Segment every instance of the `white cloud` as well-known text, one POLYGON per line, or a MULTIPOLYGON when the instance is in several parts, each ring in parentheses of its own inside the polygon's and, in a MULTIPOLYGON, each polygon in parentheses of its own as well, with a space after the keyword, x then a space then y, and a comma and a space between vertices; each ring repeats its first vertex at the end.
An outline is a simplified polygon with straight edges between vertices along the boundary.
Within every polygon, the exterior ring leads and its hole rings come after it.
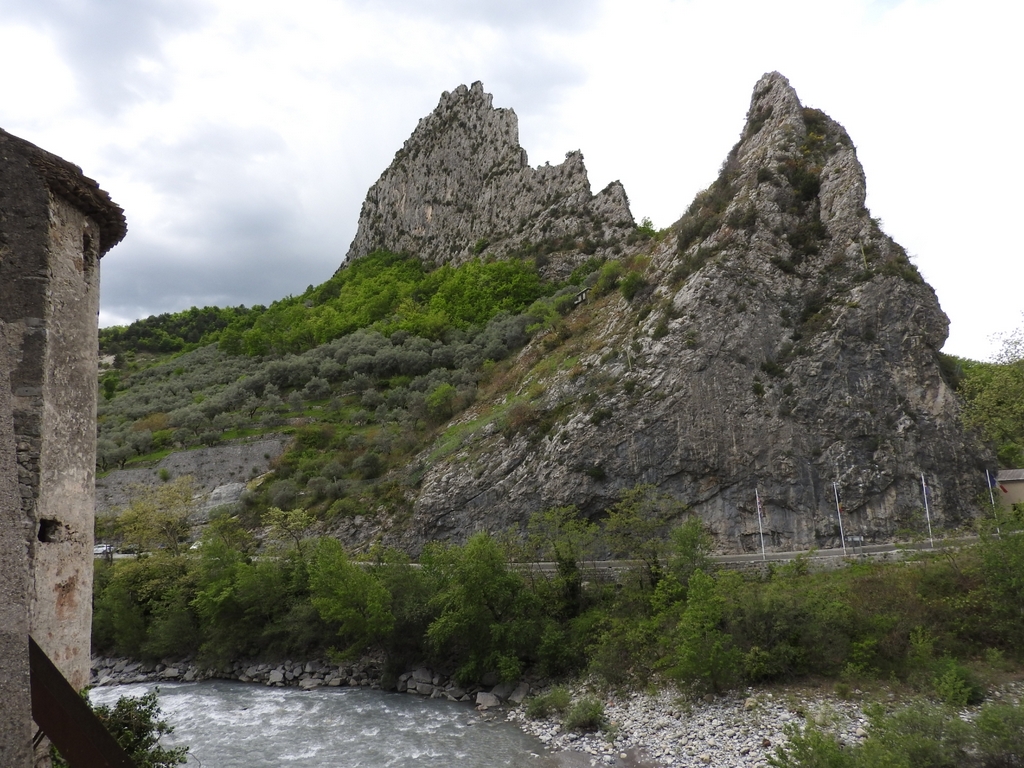
POLYGON ((668 226, 710 181, 741 129, 752 86, 765 70, 785 73, 805 103, 822 109, 847 127, 866 167, 871 210, 913 255, 953 320, 949 351, 978 357, 989 354, 988 335, 1019 326, 1023 301, 1000 286, 1024 283, 1024 267, 1011 228, 1021 206, 1021 155, 1011 151, 1022 60, 1013 4, 986 0, 966 6, 954 0, 780 0, 773 2, 702 0, 534 0, 517 4, 456 0, 427 4, 404 0, 282 3, 259 0, 0 0, 0 67, 20 74, 0 81, 0 125, 80 164, 128 210, 129 238, 104 259, 103 318, 123 320, 197 304, 266 302, 328 278, 346 252, 366 190, 443 91, 480 79, 499 105, 515 108, 531 163, 558 162, 570 148, 583 150, 595 190, 617 177, 625 183, 635 214, 668 226))

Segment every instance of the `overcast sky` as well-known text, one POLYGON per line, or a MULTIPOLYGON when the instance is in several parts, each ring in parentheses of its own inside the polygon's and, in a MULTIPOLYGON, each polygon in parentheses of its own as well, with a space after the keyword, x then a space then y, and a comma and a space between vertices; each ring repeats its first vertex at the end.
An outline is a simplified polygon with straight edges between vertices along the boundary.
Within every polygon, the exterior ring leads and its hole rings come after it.
POLYGON ((1009 0, 550 0, 289 0, 0 0, 0 126, 82 166, 127 212, 129 236, 103 259, 101 326, 194 306, 266 303, 328 279, 339 265, 354 234, 364 194, 442 92, 481 79, 497 106, 515 108, 531 164, 558 163, 568 150, 582 150, 595 192, 616 178, 624 182, 636 220, 648 215, 658 227, 669 226, 710 182, 741 130, 753 85, 765 71, 778 70, 789 78, 805 105, 820 108, 848 128, 867 173, 869 207, 932 283, 952 324, 946 352, 985 359, 994 351, 992 336, 1024 326, 1024 263, 1018 232, 1024 206, 1024 154, 1020 150, 1023 10, 1009 0))

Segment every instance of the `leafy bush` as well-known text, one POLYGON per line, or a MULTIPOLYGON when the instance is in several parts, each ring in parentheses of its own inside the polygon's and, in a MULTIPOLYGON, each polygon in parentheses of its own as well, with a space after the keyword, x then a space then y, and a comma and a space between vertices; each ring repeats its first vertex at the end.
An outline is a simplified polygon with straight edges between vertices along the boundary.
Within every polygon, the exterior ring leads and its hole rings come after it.
POLYGON ((600 269, 598 278, 593 290, 598 297, 609 293, 617 287, 623 271, 622 264, 618 261, 609 261, 604 263, 600 269))
POLYGON ((718 691, 735 682, 739 675, 741 654, 735 646, 731 637, 721 629, 725 612, 725 600, 716 590, 714 581, 701 570, 696 570, 690 578, 686 607, 676 631, 675 644, 670 663, 670 671, 673 676, 685 682, 718 691))
POLYGON ((487 672, 498 672, 504 679, 514 679, 522 673, 522 660, 530 659, 536 649, 540 627, 540 605, 534 592, 526 588, 522 576, 508 568, 506 559, 495 540, 484 533, 477 533, 462 547, 428 546, 421 558, 424 569, 437 588, 430 602, 437 615, 427 629, 427 639, 438 653, 453 653, 463 661, 456 674, 463 681, 477 680, 487 672))
POLYGON ((526 713, 530 719, 543 719, 554 713, 565 714, 571 703, 571 695, 565 687, 557 686, 544 694, 533 697, 527 702, 526 713))
POLYGON ((606 725, 606 719, 603 704, 595 698, 588 696, 576 701, 567 712, 562 726, 567 730, 580 731, 595 731, 602 730, 606 725))
MULTIPOLYGON (((174 729, 161 719, 156 692, 151 692, 138 697, 121 696, 113 707, 101 704, 92 708, 95 714, 138 768, 169 768, 187 763, 188 747, 165 748, 158 743, 163 736, 172 733, 174 729)), ((54 747, 51 753, 54 768, 69 768, 68 764, 54 747)))
POLYGON ((639 291, 646 284, 642 275, 638 272, 634 271, 630 271, 619 283, 620 292, 627 301, 631 301, 639 291))
POLYGON ((898 766, 910 768, 1008 768, 1019 765, 1024 751, 1024 708, 1019 704, 987 704, 972 721, 963 721, 955 711, 919 702, 890 714, 877 706, 869 711, 870 726, 868 739, 861 744, 845 748, 832 736, 811 725, 802 731, 796 727, 787 727, 788 742, 777 748, 768 762, 777 768, 874 768, 878 766, 898 766))

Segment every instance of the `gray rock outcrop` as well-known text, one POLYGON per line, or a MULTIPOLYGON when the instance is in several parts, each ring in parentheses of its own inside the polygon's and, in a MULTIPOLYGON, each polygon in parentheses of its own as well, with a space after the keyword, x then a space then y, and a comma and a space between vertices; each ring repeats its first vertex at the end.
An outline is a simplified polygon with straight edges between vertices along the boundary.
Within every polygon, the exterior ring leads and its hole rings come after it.
POLYGON ((236 442, 188 451, 179 451, 169 454, 150 468, 137 468, 114 470, 96 481, 96 514, 109 514, 128 504, 132 486, 158 486, 162 481, 160 474, 163 469, 167 478, 191 476, 198 491, 204 494, 201 506, 202 518, 206 519, 214 508, 236 503, 244 489, 244 482, 267 471, 273 459, 283 452, 287 440, 278 436, 249 442, 236 442))
POLYGON ((423 118, 382 176, 370 189, 361 209, 357 233, 345 258, 357 258, 379 249, 410 252, 435 263, 461 263, 484 253, 505 256, 516 254, 550 259, 551 271, 564 272, 590 255, 617 252, 634 225, 625 192, 620 182, 612 182, 600 194, 592 195, 581 152, 569 152, 561 165, 530 168, 525 150, 519 145, 517 115, 510 109, 492 108, 492 98, 479 82, 444 93, 435 111, 423 118))
POLYGON ((975 515, 977 495, 984 490, 982 468, 991 457, 964 431, 954 391, 943 378, 939 353, 949 322, 904 250, 883 232, 865 208, 865 177, 846 130, 818 110, 804 108, 785 77, 771 72, 757 83, 743 132, 716 179, 665 238, 636 253, 648 287, 630 301, 614 292, 567 317, 570 339, 535 338, 508 377, 520 382, 518 392, 499 401, 480 403, 461 418, 470 425, 460 445, 427 464, 408 528, 390 540, 413 551, 432 539, 463 540, 475 530, 521 526, 534 511, 571 504, 592 516, 616 501, 623 490, 647 483, 689 505, 710 526, 722 551, 756 551, 760 545, 755 490, 763 501, 766 544, 780 550, 839 545, 835 490, 843 503, 845 535, 888 541, 900 530, 925 531, 922 474, 927 484, 933 527, 955 527, 975 515), (552 354, 569 363, 551 366, 552 354))

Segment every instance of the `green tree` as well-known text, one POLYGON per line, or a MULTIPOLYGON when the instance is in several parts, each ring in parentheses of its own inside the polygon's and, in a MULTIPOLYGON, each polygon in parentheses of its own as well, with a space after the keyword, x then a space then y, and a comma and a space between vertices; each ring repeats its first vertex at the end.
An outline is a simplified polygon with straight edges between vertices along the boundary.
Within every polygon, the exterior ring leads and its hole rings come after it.
POLYGON ((581 517, 574 505, 549 509, 535 514, 529 520, 527 529, 529 549, 538 561, 553 561, 556 565, 556 574, 550 585, 557 605, 548 607, 548 613, 562 620, 570 619, 578 615, 583 607, 583 581, 582 566, 585 559, 594 555, 598 532, 596 525, 581 517))
POLYGON ((670 523, 686 511, 686 505, 658 492, 653 485, 639 485, 633 488, 623 491, 618 502, 609 509, 603 525, 606 542, 613 556, 640 561, 641 582, 654 586, 661 578, 664 558, 668 548, 665 536, 670 523))
POLYGON ((295 549, 254 560, 216 534, 204 537, 197 568, 197 590, 192 606, 201 619, 202 639, 201 653, 207 659, 218 662, 241 659, 307 656, 321 652, 333 631, 320 618, 310 601, 308 567, 295 549))
POLYGON ((283 510, 277 507, 270 507, 264 515, 264 523, 268 525, 272 537, 281 541, 289 541, 294 543, 295 549, 300 557, 304 556, 303 546, 304 542, 309 536, 315 518, 310 512, 299 508, 287 510, 283 510))
POLYGON ((438 420, 444 420, 450 417, 454 412, 457 393, 456 387, 446 382, 440 384, 429 393, 425 400, 425 404, 428 411, 432 417, 438 420))
POLYGON ((118 513, 117 528, 124 542, 142 552, 163 548, 176 557, 180 553, 181 544, 187 540, 190 528, 189 519, 197 510, 197 490, 191 476, 186 475, 157 486, 133 486, 130 490, 129 504, 118 513))
POLYGON ((992 363, 982 363, 965 360, 959 360, 963 373, 958 389, 966 401, 964 418, 968 424, 979 429, 985 438, 995 445, 1000 463, 1007 467, 1018 467, 1024 465, 1024 328, 1003 337, 1001 348, 992 363))
POLYGON ((698 570, 708 573, 712 563, 710 556, 715 542, 701 519, 695 515, 686 519, 683 524, 670 531, 667 569, 680 583, 684 588, 688 585, 690 577, 698 570))
POLYGON ((719 691, 735 681, 739 672, 740 652, 734 646, 731 638, 722 628, 725 611, 725 601, 718 592, 715 581, 701 570, 696 570, 690 578, 686 607, 675 634, 675 648, 670 663, 670 672, 674 677, 689 683, 719 691))
POLYGON ((540 628, 540 609, 535 594, 527 588, 522 577, 508 568, 504 554, 495 539, 484 532, 474 534, 463 547, 434 545, 424 551, 421 562, 436 590, 431 600, 436 616, 427 629, 427 639, 435 651, 443 655, 450 653, 463 660, 456 674, 463 681, 477 680, 486 672, 498 672, 504 680, 513 680, 521 674, 524 662, 535 654, 540 628))
POLYGON ((1024 642, 1024 526, 1014 515, 1003 514, 1000 521, 1000 535, 984 534, 980 540, 981 568, 984 579, 984 591, 990 614, 986 623, 998 633, 998 638, 1010 648, 1020 648, 1024 642))
POLYGON ((188 559, 161 552, 148 557, 118 561, 97 569, 93 606, 93 631, 94 645, 98 650, 136 658, 156 659, 170 655, 186 655, 195 651, 199 643, 198 620, 191 606, 196 587, 188 559))
POLYGON ((313 553, 310 568, 311 602, 322 618, 338 625, 338 634, 345 644, 344 655, 355 656, 372 647, 386 651, 396 623, 392 607, 392 595, 371 568, 351 562, 336 539, 325 538, 319 540, 313 553))
MULTIPOLYGON (((170 748, 163 747, 159 742, 163 736, 171 733, 175 729, 159 718, 161 714, 155 691, 138 697, 121 696, 113 706, 101 705, 93 707, 95 714, 138 768, 169 768, 187 763, 188 746, 170 748)), ((54 768, 69 768, 68 764, 54 747, 52 753, 54 768)))

